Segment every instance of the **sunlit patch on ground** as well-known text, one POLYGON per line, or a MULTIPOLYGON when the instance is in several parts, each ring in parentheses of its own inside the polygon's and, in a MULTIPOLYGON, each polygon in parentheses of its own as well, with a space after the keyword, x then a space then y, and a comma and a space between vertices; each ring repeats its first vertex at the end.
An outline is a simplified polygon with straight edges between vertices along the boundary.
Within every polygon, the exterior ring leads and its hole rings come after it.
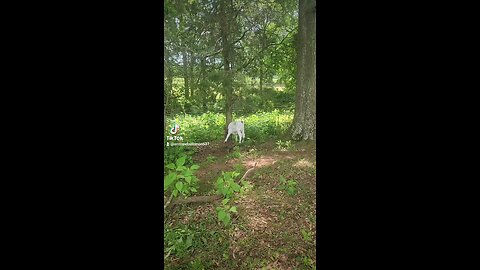
POLYGON ((304 168, 313 168, 316 166, 313 163, 305 159, 300 159, 300 160, 296 162, 293 166, 295 167, 304 168))

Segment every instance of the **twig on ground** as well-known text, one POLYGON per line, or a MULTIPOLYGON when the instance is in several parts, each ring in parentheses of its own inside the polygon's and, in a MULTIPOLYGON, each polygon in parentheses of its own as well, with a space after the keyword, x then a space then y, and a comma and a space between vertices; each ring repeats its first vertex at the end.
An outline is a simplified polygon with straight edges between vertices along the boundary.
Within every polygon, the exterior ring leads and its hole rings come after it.
POLYGON ((257 161, 252 169, 251 167, 249 170, 246 171, 246 172, 238 182, 240 182, 245 179, 248 173, 253 170, 256 169, 257 161))
POLYGON ((165 205, 164 206, 164 211, 171 202, 173 197, 173 196, 173 191, 165 205))

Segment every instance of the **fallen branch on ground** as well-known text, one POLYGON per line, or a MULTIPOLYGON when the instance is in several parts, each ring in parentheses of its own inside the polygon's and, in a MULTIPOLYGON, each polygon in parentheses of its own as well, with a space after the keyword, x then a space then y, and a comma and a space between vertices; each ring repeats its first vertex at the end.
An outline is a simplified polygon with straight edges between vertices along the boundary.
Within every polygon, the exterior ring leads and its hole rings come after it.
MULTIPOLYGON (((193 203, 203 203, 214 202, 214 201, 222 199, 224 197, 221 195, 201 196, 194 196, 186 198, 176 198, 172 200, 172 194, 166 203, 165 202, 164 209, 165 209, 170 205, 182 204, 193 203)), ((238 182, 240 182, 246 178, 249 172, 257 168, 256 167, 257 163, 255 163, 254 167, 249 169, 238 182)))
POLYGON ((193 203, 204 203, 211 202, 222 199, 224 197, 220 195, 213 195, 211 196, 194 196, 186 198, 177 198, 172 201, 171 201, 170 205, 182 204, 193 203))

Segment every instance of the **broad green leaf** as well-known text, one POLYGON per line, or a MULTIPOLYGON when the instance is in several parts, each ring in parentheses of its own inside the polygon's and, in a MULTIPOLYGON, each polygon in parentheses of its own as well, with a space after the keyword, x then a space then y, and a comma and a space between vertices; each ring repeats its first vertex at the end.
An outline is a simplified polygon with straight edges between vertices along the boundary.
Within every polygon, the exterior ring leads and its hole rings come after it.
POLYGON ((226 214, 225 218, 223 220, 224 224, 227 225, 229 224, 231 219, 230 216, 231 215, 226 214))
POLYGON ((193 170, 197 170, 200 166, 195 164, 193 165, 192 165, 190 169, 193 170))
POLYGON ((176 163, 177 167, 182 166, 184 165, 186 158, 186 156, 182 156, 182 157, 178 159, 176 163))
POLYGON ((176 171, 183 171, 187 168, 185 166, 179 165, 181 166, 177 166, 176 171))
POLYGON ((197 192, 196 188, 193 187, 189 189, 192 191, 193 192, 197 192))
POLYGON ((224 199, 222 202, 223 205, 226 205, 229 201, 229 199, 224 199))
POLYGON ((224 210, 220 210, 218 214, 218 219, 223 221, 227 216, 226 212, 224 210))
POLYGON ((188 184, 191 184, 191 177, 189 176, 185 176, 185 179, 188 184))
POLYGON ((172 163, 169 164, 165 166, 170 169, 175 169, 175 165, 172 163))
POLYGON ((179 190, 175 189, 173 191, 173 196, 176 197, 177 197, 178 193, 178 191, 179 190))
POLYGON ((229 211, 236 213, 237 213, 236 206, 232 206, 234 207, 231 207, 229 211))
POLYGON ((174 181, 176 178, 177 177, 175 173, 170 173, 164 180, 164 191, 166 191, 174 181))
POLYGON ((177 189, 177 190, 182 191, 183 189, 183 182, 177 182, 175 186, 177 189))

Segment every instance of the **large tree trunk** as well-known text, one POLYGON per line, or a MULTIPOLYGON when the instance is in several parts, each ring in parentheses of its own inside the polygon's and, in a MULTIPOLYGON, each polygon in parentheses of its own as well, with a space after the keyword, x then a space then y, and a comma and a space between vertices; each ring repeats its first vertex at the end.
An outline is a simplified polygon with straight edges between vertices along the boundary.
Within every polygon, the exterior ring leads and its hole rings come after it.
POLYGON ((291 130, 293 139, 298 140, 316 140, 316 15, 315 0, 299 0, 299 28, 297 38, 297 66, 296 89, 296 102, 294 119, 291 130))

